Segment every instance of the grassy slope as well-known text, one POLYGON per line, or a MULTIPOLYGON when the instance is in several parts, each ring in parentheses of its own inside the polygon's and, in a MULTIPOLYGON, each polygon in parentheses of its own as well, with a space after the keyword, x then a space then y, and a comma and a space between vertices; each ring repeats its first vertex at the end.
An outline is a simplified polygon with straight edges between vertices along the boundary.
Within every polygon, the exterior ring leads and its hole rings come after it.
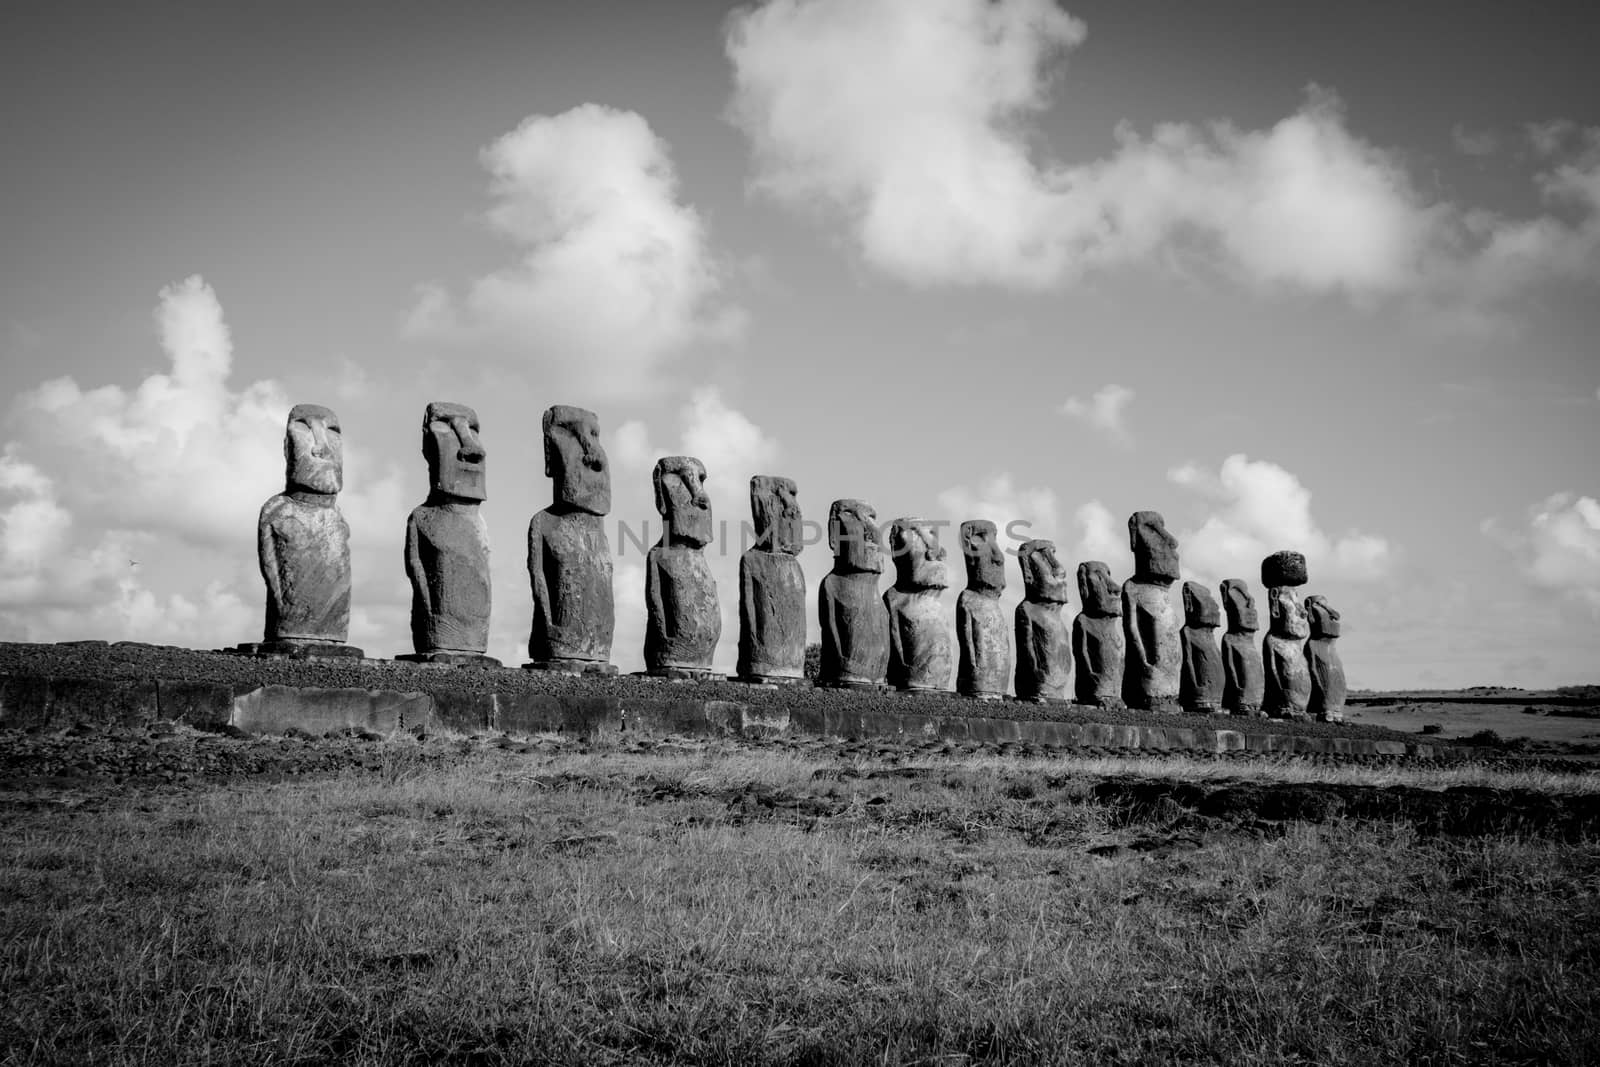
POLYGON ((76 809, 8 811, 0 829, 0 1046, 7 1062, 666 1062, 670 1063, 1099 1062, 1581 1062, 1594 1046, 1600 1004, 1600 846, 1530 839, 1424 840, 1402 827, 1292 824, 1281 835, 1124 824, 1060 778, 1066 763, 967 761, 927 779, 832 779, 828 761, 725 747, 708 756, 562 756, 424 770, 394 745, 381 772, 311 782, 136 795, 76 809))

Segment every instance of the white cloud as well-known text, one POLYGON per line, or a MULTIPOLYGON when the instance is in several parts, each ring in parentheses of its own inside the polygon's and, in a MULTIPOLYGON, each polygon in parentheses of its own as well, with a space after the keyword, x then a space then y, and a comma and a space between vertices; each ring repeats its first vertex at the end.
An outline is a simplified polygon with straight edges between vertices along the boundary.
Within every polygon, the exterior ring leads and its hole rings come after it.
MULTIPOLYGON (((1042 158, 1029 118, 1043 110, 1059 58, 1085 38, 1085 28, 1049 0, 769 0, 732 16, 725 41, 736 84, 730 114, 752 143, 759 189, 787 203, 844 217, 866 263, 910 284, 977 284, 1040 288, 1065 284, 1087 270, 1200 256, 1249 285, 1343 293, 1360 302, 1398 294, 1432 301, 1505 296, 1554 276, 1594 278, 1599 167, 1590 158, 1538 176, 1548 200, 1566 202, 1575 221, 1550 214, 1519 221, 1428 200, 1394 154, 1351 133, 1336 95, 1312 86, 1303 107, 1265 130, 1242 130, 1229 122, 1159 124, 1145 138, 1126 125, 1117 128, 1118 148, 1103 160, 1069 166, 1042 158)), ((1541 132, 1554 152, 1575 133, 1541 132)))
POLYGON ((492 177, 488 226, 522 249, 518 262, 473 281, 458 302, 437 282, 421 286, 405 327, 412 336, 507 348, 535 363, 543 371, 581 382, 594 393, 615 395, 647 389, 652 368, 693 341, 731 337, 742 327, 742 314, 718 303, 720 279, 699 213, 677 200, 677 179, 666 145, 637 113, 586 104, 554 116, 533 115, 481 151, 481 161, 492 177))
POLYGON ((1560 592, 1600 610, 1600 500, 1567 492, 1555 494, 1529 508, 1525 522, 1514 530, 1508 530, 1495 520, 1485 520, 1482 531, 1511 552, 1524 576, 1535 586, 1560 592))
MULTIPOLYGON (((937 499, 941 514, 956 528, 962 522, 973 519, 986 519, 997 524, 1001 546, 1014 551, 1022 541, 1034 539, 1053 539, 1060 527, 1057 497, 1052 489, 1037 487, 1018 487, 1009 471, 992 475, 976 489, 963 485, 950 487, 938 493, 937 499)), ((952 532, 946 532, 941 538, 947 549, 957 544, 952 532)))
POLYGON ((1131 439, 1124 420, 1124 414, 1136 394, 1132 389, 1112 383, 1102 387, 1087 400, 1074 396, 1068 398, 1060 407, 1062 413, 1101 432, 1111 440, 1125 444, 1131 439))
POLYGON ((1292 473, 1275 464, 1238 454, 1228 456, 1216 472, 1191 463, 1169 470, 1169 480, 1205 500, 1209 513, 1197 530, 1176 531, 1183 566, 1210 580, 1232 577, 1255 579, 1262 557, 1282 548, 1304 552, 1313 581, 1373 581, 1388 575, 1394 563, 1394 550, 1385 538, 1353 530, 1334 538, 1318 527, 1311 513, 1311 493, 1292 473))
POLYGON ((1451 130, 1452 141, 1456 149, 1464 155, 1479 157, 1492 155, 1500 149, 1500 136, 1492 129, 1473 129, 1462 123, 1457 123, 1451 130))

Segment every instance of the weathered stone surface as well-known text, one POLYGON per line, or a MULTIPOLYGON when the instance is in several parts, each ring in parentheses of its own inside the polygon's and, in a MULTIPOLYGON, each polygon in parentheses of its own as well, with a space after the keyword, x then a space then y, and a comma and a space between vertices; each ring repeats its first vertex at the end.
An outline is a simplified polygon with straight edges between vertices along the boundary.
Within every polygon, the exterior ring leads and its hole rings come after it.
POLYGON ((1223 582, 1220 589, 1228 628, 1222 639, 1224 679, 1222 707, 1235 715, 1258 716, 1262 714, 1265 681, 1262 657, 1254 636, 1259 627, 1257 610, 1247 583, 1241 579, 1230 578, 1223 582))
POLYGON ((1083 608, 1073 622, 1073 654, 1076 677, 1075 691, 1077 704, 1117 708, 1123 706, 1123 685, 1126 654, 1126 643, 1122 627, 1122 587, 1112 579, 1107 565, 1099 560, 1080 563, 1077 572, 1077 584, 1083 608))
POLYGON ((971 520, 961 524, 960 535, 968 585, 959 596, 957 606, 957 633, 959 652, 957 692, 978 699, 996 700, 1003 698, 1011 673, 1011 660, 1006 623, 999 599, 1005 585, 1005 556, 998 543, 995 524, 986 520, 971 520))
POLYGON ((1025 599, 1017 605, 1014 618, 1016 647, 1015 693, 1018 699, 1040 701, 1066 701, 1072 699, 1068 689, 1071 679, 1072 657, 1071 633, 1064 615, 1064 607, 1068 600, 1071 574, 1057 557, 1055 545, 1047 540, 1030 540, 1020 545, 1018 557, 1025 587, 1025 599))
POLYGON ((881 543, 874 509, 864 502, 852 499, 835 500, 830 507, 829 540, 834 556, 834 569, 824 578, 819 591, 818 610, 822 641, 818 685, 845 687, 871 687, 884 685, 889 654, 889 619, 887 609, 877 590, 882 567, 881 543))
POLYGON ((534 607, 528 649, 533 668, 564 669, 551 665, 576 661, 595 664, 599 673, 607 673, 614 631, 613 563, 602 517, 609 512, 611 495, 609 461, 599 438, 598 416, 586 409, 559 404, 546 410, 543 417, 545 472, 554 482, 553 504, 533 516, 528 527, 527 565, 534 607))
POLYGON ((1304 648, 1309 631, 1308 621, 1293 586, 1269 588, 1270 628, 1262 647, 1265 681, 1263 708, 1269 716, 1296 719, 1308 718, 1311 684, 1304 648))
POLYGON ((1216 642, 1216 630, 1221 621, 1220 608, 1205 587, 1195 582, 1184 582, 1183 595, 1186 621, 1181 633, 1182 656, 1179 701, 1184 710, 1192 713, 1213 714, 1221 712, 1224 683, 1224 667, 1221 653, 1216 642))
POLYGON ((694 457, 676 456, 659 459, 654 471, 656 506, 664 521, 663 538, 648 552, 646 564, 647 627, 644 652, 647 670, 654 675, 688 671, 709 673, 722 626, 716 584, 703 550, 712 538, 712 512, 704 487, 705 466, 694 457))
POLYGON ((891 525, 890 548, 896 571, 896 585, 883 594, 890 630, 888 682, 903 691, 947 690, 954 667, 953 649, 939 597, 949 583, 944 551, 927 519, 899 518, 891 525))
POLYGON ((1262 560, 1261 569, 1262 584, 1269 589, 1281 587, 1297 587, 1305 585, 1308 580, 1307 562, 1303 554, 1295 551, 1283 550, 1269 555, 1262 560))
POLYGON ((430 470, 430 495, 408 518, 405 549, 406 567, 413 591, 411 622, 414 651, 419 657, 438 652, 483 654, 487 648, 491 602, 487 527, 478 507, 485 498, 485 451, 480 440, 477 415, 471 408, 455 403, 435 402, 427 406, 423 423, 423 452, 430 470))
POLYGON ((1309 714, 1323 721, 1343 722, 1347 691, 1344 667, 1337 648, 1337 640, 1341 633, 1340 615, 1321 595, 1313 595, 1306 599, 1305 606, 1309 618, 1310 636, 1305 649, 1310 685, 1309 714))
POLYGON ((342 488, 342 434, 338 418, 328 407, 303 403, 292 408, 286 424, 284 447, 286 466, 285 491, 265 501, 258 518, 258 562, 267 589, 264 642, 343 645, 348 633, 351 575, 348 525, 337 506, 337 494, 342 488))
POLYGON ((235 696, 228 724, 251 733, 282 733, 292 728, 318 734, 340 729, 364 729, 388 735, 408 726, 426 726, 430 718, 432 701, 426 693, 322 687, 267 685, 235 696))
POLYGON ((1140 511, 1132 514, 1128 522, 1130 547, 1134 555, 1135 566, 1133 580, 1145 584, 1169 584, 1179 579, 1179 563, 1177 541, 1165 528, 1163 516, 1153 511, 1140 511))
POLYGON ((737 671, 739 679, 755 682, 803 679, 806 638, 806 593, 804 576, 799 561, 801 515, 794 481, 784 477, 757 474, 751 478, 750 488, 752 513, 757 543, 740 557, 740 626, 737 671))
POLYGON ((1126 646, 1126 664, 1123 681, 1123 699, 1131 707, 1154 711, 1177 710, 1183 654, 1180 636, 1181 620, 1171 596, 1170 583, 1129 580, 1123 587, 1123 627, 1126 646))

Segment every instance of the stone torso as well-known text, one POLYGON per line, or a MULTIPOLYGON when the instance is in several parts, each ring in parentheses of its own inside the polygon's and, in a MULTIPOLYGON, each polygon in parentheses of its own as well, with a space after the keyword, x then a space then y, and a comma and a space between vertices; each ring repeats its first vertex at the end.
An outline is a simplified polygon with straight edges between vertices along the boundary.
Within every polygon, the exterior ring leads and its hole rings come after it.
POLYGON ((1263 704, 1265 682, 1262 658, 1252 632, 1230 631, 1222 638, 1222 653, 1224 672, 1223 706, 1226 710, 1239 714, 1251 715, 1259 713, 1263 704))
POLYGON ((1322 721, 1343 721, 1346 698, 1346 683, 1345 674, 1335 638, 1313 637, 1307 642, 1305 652, 1310 684, 1309 713, 1322 721))
POLYGON ((1015 692, 1018 699, 1068 700, 1072 661, 1070 636, 1062 604, 1024 601, 1018 604, 1014 613, 1016 652, 1015 692))
POLYGON ((889 615, 890 647, 888 682, 898 688, 917 690, 942 690, 948 687, 954 667, 953 651, 937 589, 908 591, 892 588, 883 595, 884 605, 889 615))
POLYGON ((1079 704, 1108 707, 1121 707, 1125 658, 1125 637, 1120 616, 1092 616, 1080 613, 1073 623, 1073 651, 1076 674, 1076 699, 1079 704))
POLYGON ((1212 713, 1220 711, 1224 685, 1223 658, 1216 642, 1214 627, 1184 626, 1180 633, 1183 655, 1179 699, 1181 706, 1191 712, 1212 713))
POLYGON ((1288 637, 1270 633, 1263 640, 1262 654, 1265 678, 1263 708, 1273 717, 1307 718, 1311 691, 1311 679, 1305 655, 1305 641, 1298 637, 1288 637))
POLYGON ((350 591, 349 527, 336 505, 307 504, 283 493, 265 501, 259 516, 260 564, 269 589, 266 613, 265 641, 292 639, 344 643, 348 634, 350 591))
POLYGON ((802 677, 804 670, 806 635, 806 591, 803 573, 798 558, 794 555, 751 549, 743 554, 740 563, 740 632, 737 670, 740 677, 802 677))
POLYGON ((534 611, 529 646, 530 658, 540 661, 563 659, 609 662, 614 628, 613 567, 603 517, 580 511, 560 513, 547 509, 535 514, 529 527, 529 559, 534 600, 534 611))
POLYGON ((1123 680, 1125 700, 1130 706, 1152 710, 1170 710, 1176 706, 1179 693, 1182 653, 1179 635, 1182 622, 1168 585, 1130 580, 1123 585, 1123 619, 1127 661, 1123 680))
POLYGON ((479 507, 470 503, 423 504, 413 511, 408 521, 408 548, 414 552, 413 587, 413 636, 416 652, 447 651, 482 653, 487 649, 490 612, 489 553, 487 529, 479 507))
POLYGON ((715 580, 703 552, 698 547, 658 545, 649 550, 646 567, 647 627, 645 645, 646 666, 651 669, 670 668, 709 670, 721 632, 721 619, 715 580))
POLYGON ((957 690, 966 695, 998 697, 1004 695, 1011 673, 1011 657, 1004 614, 998 597, 987 596, 971 590, 964 590, 959 596, 957 606, 957 632, 959 643, 957 690))
POLYGON ((878 592, 879 574, 870 572, 841 573, 834 571, 824 577, 819 593, 819 613, 823 639, 820 678, 826 683, 881 684, 885 679, 889 653, 889 620, 886 607, 878 592))

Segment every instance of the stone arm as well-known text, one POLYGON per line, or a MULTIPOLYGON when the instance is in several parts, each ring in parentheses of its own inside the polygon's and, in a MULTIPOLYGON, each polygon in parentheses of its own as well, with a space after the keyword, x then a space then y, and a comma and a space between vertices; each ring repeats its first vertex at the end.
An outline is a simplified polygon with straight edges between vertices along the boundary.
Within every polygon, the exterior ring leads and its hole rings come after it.
POLYGON ((967 608, 964 595, 957 603, 958 649, 963 655, 968 655, 978 647, 974 623, 974 613, 967 608))
POLYGON ((819 669, 821 678, 832 680, 831 674, 841 668, 843 656, 842 627, 839 621, 840 605, 838 596, 830 594, 830 576, 825 576, 818 592, 817 612, 822 653, 819 669))
POLYGON ((408 518, 405 545, 405 557, 406 571, 411 583, 414 595, 414 601, 426 615, 432 616, 433 610, 428 579, 421 556, 420 534, 416 517, 414 513, 408 518))
POLYGON ((901 630, 901 621, 890 598, 892 589, 884 593, 883 602, 888 616, 889 630, 889 659, 891 674, 894 674, 894 665, 899 664, 903 668, 907 661, 903 653, 903 636, 901 630))
POLYGON ((763 636, 761 629, 762 614, 755 610, 756 602, 756 593, 752 569, 747 554, 740 557, 739 574, 740 585, 739 596, 740 635, 742 641, 745 635, 759 644, 763 636))
POLYGON ((536 513, 530 521, 528 532, 527 565, 533 602, 533 620, 529 655, 536 658, 539 654, 533 647, 537 634, 548 633, 551 622, 550 611, 551 604, 546 577, 543 568, 544 540, 540 514, 536 513))
POLYGON ((1034 672, 1034 665, 1037 661, 1030 627, 1024 604, 1018 604, 1014 614, 1014 642, 1016 650, 1016 658, 1015 669, 1018 676, 1032 676, 1034 672))
POLYGON ((1269 640, 1264 638, 1262 651, 1263 667, 1267 693, 1277 692, 1283 693, 1288 691, 1290 683, 1282 669, 1284 665, 1279 656, 1275 655, 1269 640))
POLYGON ((273 500, 269 500, 262 507, 258 521, 258 562, 268 593, 267 601, 270 609, 282 604, 281 571, 279 564, 277 542, 273 528, 273 500))
POLYGON ((1147 665, 1154 664, 1153 655, 1156 645, 1154 630, 1154 621, 1125 587, 1122 595, 1125 639, 1127 644, 1126 653, 1129 662, 1139 662, 1147 665))
POLYGON ((662 638, 668 637, 669 625, 659 572, 658 549, 654 549, 647 555, 646 571, 647 638, 651 631, 658 628, 662 638))

